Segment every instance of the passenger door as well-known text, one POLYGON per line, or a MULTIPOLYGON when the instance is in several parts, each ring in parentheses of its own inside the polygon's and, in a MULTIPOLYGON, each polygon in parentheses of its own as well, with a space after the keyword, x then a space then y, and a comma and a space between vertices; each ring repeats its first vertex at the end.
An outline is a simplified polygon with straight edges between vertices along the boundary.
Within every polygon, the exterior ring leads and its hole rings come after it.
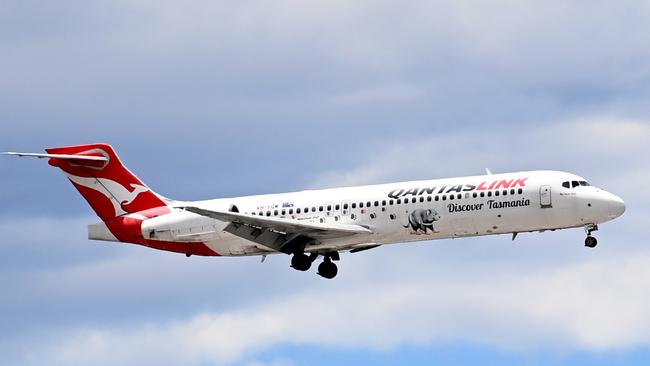
POLYGON ((552 207, 551 186, 549 185, 542 185, 540 188, 540 204, 542 208, 550 208, 552 207))

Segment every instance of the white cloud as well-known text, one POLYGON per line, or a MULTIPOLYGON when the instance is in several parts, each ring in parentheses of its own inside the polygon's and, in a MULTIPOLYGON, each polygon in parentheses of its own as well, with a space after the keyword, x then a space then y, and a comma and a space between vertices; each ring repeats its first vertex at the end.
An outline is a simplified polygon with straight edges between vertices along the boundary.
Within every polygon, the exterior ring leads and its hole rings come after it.
POLYGON ((79 364, 206 363, 230 364, 242 362, 271 347, 290 344, 385 350, 405 344, 424 345, 432 343, 461 341, 489 345, 505 350, 542 350, 546 349, 603 351, 650 345, 650 315, 647 311, 650 293, 641 290, 650 287, 650 254, 637 253, 606 258, 593 259, 532 273, 501 271, 497 276, 486 267, 476 276, 463 274, 462 269, 448 269, 443 274, 405 281, 401 278, 362 286, 338 284, 318 291, 308 290, 286 297, 278 297, 225 312, 209 312, 180 321, 140 324, 125 328, 85 329, 74 331, 64 337, 54 337, 48 347, 38 350, 54 364, 79 364))
POLYGON ((314 187, 368 184, 406 179, 429 179, 465 175, 482 175, 486 166, 496 172, 519 170, 552 169, 572 171, 607 185, 611 184, 620 189, 630 189, 629 181, 649 171, 650 163, 645 157, 650 134, 650 121, 613 117, 599 117, 572 119, 558 122, 540 123, 534 128, 519 129, 515 126, 461 130, 430 137, 414 135, 410 142, 388 140, 376 143, 368 148, 368 153, 358 157, 357 167, 326 172, 315 179, 314 187))

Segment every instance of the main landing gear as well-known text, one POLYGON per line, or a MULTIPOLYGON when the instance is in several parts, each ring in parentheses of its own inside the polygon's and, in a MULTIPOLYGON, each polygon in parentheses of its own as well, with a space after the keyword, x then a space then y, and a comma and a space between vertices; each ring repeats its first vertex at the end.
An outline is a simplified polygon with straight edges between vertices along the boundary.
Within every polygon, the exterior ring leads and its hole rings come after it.
MULTIPOLYGON (((318 267, 318 274, 324 278, 331 279, 337 275, 338 271, 337 265, 331 261, 341 260, 338 252, 323 253, 324 260, 318 267)), ((294 253, 291 260, 291 267, 300 271, 306 271, 310 269, 312 263, 315 261, 319 254, 315 253, 311 253, 308 255, 304 253, 294 253)))
POLYGON ((598 226, 594 224, 588 224, 586 225, 585 226, 585 231, 587 234, 587 236, 585 240, 585 246, 591 248, 595 248, 597 245, 597 240, 595 237, 591 236, 591 233, 598 230, 598 226))
POLYGON ((305 271, 309 270, 313 261, 317 258, 318 254, 312 253, 308 255, 304 253, 294 253, 291 260, 291 267, 297 270, 301 271, 305 271))

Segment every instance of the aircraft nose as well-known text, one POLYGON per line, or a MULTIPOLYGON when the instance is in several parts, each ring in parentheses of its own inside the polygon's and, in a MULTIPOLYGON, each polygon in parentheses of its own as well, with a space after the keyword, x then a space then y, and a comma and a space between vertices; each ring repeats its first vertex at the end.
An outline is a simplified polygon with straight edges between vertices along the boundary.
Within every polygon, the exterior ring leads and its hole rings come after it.
POLYGON ((621 216, 625 211, 626 207, 624 201, 619 197, 615 195, 611 194, 610 193, 609 204, 608 202, 609 210, 609 217, 613 219, 614 218, 621 216))

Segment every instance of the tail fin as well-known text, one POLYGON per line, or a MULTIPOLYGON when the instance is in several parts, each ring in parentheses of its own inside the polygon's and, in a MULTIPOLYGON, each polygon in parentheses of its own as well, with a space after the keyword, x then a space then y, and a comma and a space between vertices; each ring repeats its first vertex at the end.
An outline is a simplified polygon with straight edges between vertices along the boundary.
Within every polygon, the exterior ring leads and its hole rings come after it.
POLYGON ((46 149, 48 154, 43 154, 43 157, 49 157, 49 164, 61 169, 102 220, 107 221, 120 216, 149 209, 166 206, 165 199, 152 191, 138 178, 124 166, 111 146, 107 144, 90 144, 46 149))

